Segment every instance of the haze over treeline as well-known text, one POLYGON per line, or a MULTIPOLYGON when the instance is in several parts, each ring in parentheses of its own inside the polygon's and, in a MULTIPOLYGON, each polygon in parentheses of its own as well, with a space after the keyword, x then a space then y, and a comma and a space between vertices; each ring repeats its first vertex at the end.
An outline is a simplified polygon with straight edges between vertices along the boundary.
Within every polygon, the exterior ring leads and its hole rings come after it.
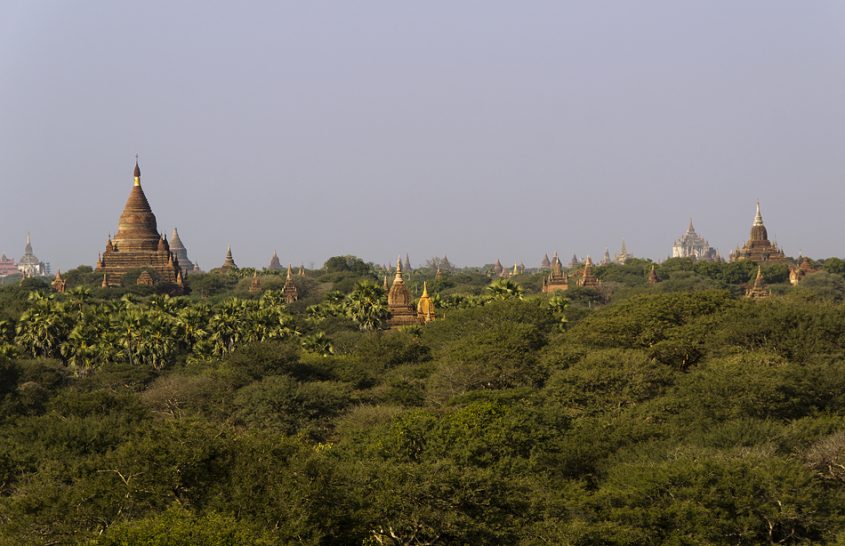
POLYGON ((145 187, 162 232, 178 227, 193 259, 207 269, 221 263, 229 242, 240 265, 264 266, 275 248, 283 261, 319 265, 332 255, 353 254, 382 264, 407 251, 415 263, 443 253, 459 265, 522 261, 531 267, 547 252, 595 256, 625 240, 634 255, 663 259, 692 216, 699 231, 725 255, 747 236, 758 197, 770 232, 789 255, 842 256, 843 161, 840 148, 845 136, 844 5, 837 1, 793 2, 763 0, 744 2, 531 3, 485 2, 429 2, 411 5, 390 2, 221 4, 146 2, 142 4, 17 2, 0 7, 0 187, 4 198, 0 252, 19 257, 28 230, 37 255, 57 269, 95 263, 129 193, 134 153, 140 153, 145 187))

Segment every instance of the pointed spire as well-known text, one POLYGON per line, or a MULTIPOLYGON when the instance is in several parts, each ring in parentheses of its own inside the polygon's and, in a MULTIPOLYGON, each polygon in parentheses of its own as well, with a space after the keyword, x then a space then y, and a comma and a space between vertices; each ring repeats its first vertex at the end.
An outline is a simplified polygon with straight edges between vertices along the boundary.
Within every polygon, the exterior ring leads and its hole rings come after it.
POLYGON ((655 266, 653 263, 647 276, 647 283, 651 285, 655 284, 659 281, 658 280, 655 270, 655 266))
POLYGON ((401 257, 400 255, 397 259, 396 266, 396 270, 394 282, 403 282, 402 275, 402 268, 401 257))
POLYGON ((227 252, 224 260, 224 264, 220 268, 225 271, 233 270, 237 270, 238 268, 233 259, 230 243, 227 246, 227 252))
POLYGON ((756 206, 756 213, 753 226, 762 226, 763 224, 763 220, 761 212, 760 205, 759 201, 757 201, 756 206))
POLYGON ((258 279, 257 271, 254 271, 250 287, 248 291, 251 293, 257 293, 261 291, 261 285, 259 277, 258 279))
POLYGON ((695 232, 694 226, 693 225, 693 221, 691 217, 690 216, 688 228, 687 232, 690 234, 694 234, 695 232))
POLYGON ((304 266, 301 262, 299 269, 298 274, 299 277, 304 278, 305 276, 305 271, 304 266))
POLYGON ((292 267, 290 263, 287 269, 286 279, 287 281, 291 281, 293 277, 292 267))
POLYGON ((136 154, 136 159, 133 176, 134 178, 134 186, 141 186, 140 181, 141 173, 139 165, 139 161, 138 154, 136 154))
POLYGON ((383 289, 386 293, 389 290, 388 279, 387 275, 384 275, 383 282, 383 289))

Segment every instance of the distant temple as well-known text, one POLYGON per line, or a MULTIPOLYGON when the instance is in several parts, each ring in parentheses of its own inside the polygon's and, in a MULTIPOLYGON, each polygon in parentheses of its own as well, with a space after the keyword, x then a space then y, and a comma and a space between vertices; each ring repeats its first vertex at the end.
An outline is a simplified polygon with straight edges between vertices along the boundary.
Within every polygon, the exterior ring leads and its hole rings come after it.
POLYGON ((435 320, 436 316, 435 309, 433 301, 429 295, 427 289, 427 284, 424 280, 423 292, 417 304, 417 318, 418 322, 424 324, 435 320))
POLYGON ((693 225, 692 218, 690 220, 687 231, 678 239, 674 243, 672 249, 672 258, 689 258, 712 261, 717 259, 718 254, 716 250, 710 246, 708 241, 696 233, 693 225))
POLYGON ((769 297, 772 294, 763 281, 761 266, 758 265, 758 268, 755 279, 752 286, 746 290, 745 295, 746 298, 755 299, 760 299, 769 297))
POLYGON ((148 274, 142 279, 139 275, 138 282, 145 281, 147 276, 154 282, 181 284, 182 275, 178 260, 170 251, 168 243, 164 236, 158 233, 156 219, 141 187, 139 166, 136 159, 134 174, 134 184, 119 220, 118 230, 113 239, 109 238, 106 244, 105 252, 101 254, 95 270, 103 274, 103 285, 110 287, 121 286, 124 276, 130 271, 142 269, 148 274))
POLYGON ((37 258, 33 253, 30 236, 31 235, 27 234, 24 257, 23 255, 17 265, 17 269, 24 278, 41 277, 49 275, 49 266, 37 258))
POLYGON ((227 252, 224 261, 223 265, 219 269, 223 272, 228 272, 240 270, 239 269, 233 258, 231 249, 231 245, 227 245, 227 252))
POLYGON ((615 256, 616 263, 621 265, 625 265, 629 259, 633 258, 633 255, 628 252, 625 241, 623 239, 619 253, 615 256))
MULTIPOLYGON (((291 265, 289 264, 287 271, 286 279, 283 288, 283 294, 285 302, 289 304, 295 302, 298 298, 298 292, 297 288, 294 283, 293 278, 293 274, 291 265)), ((386 276, 385 278, 385 284, 386 282, 386 276)))
POLYGON ((406 253, 404 265, 405 269, 406 272, 410 273, 412 270, 411 264, 409 259, 409 255, 406 253))
POLYGON ((577 284, 579 287, 594 288, 598 287, 599 281, 593 271, 593 264, 591 259, 588 255, 584 263, 584 267, 579 278, 578 277, 577 284))
POLYGON ((551 267, 551 262, 547 254, 545 254, 541 262, 540 266, 542 270, 549 270, 551 267))
POLYGON ((51 284, 51 288, 59 293, 64 293, 66 290, 66 282, 62 276, 60 271, 57 271, 56 275, 54 279, 51 284))
POLYGON ((789 270, 789 281, 794 287, 807 276, 817 271, 812 265, 807 257, 802 257, 798 266, 790 265, 789 270))
POLYGON ((743 261, 748 260, 756 263, 771 262, 779 262, 785 260, 784 252, 780 249, 773 242, 769 241, 766 228, 763 223, 759 202, 758 201, 754 222, 752 226, 749 239, 745 245, 741 248, 737 248, 730 254, 730 261, 743 261))
POLYGON ((188 273, 197 272, 198 268, 196 266, 188 257, 187 250, 179 236, 177 228, 174 226, 169 242, 169 246, 170 250, 175 256, 178 262, 180 268, 184 276, 188 274, 188 273))
POLYGON ((249 290, 247 290, 251 293, 258 293, 262 291, 261 283, 257 271, 254 271, 249 290))
POLYGON ((267 269, 271 271, 280 271, 283 269, 281 265, 280 260, 275 250, 274 251, 267 269))
POLYGON ((575 268, 573 267, 577 267, 581 264, 576 254, 573 254, 572 258, 570 262, 570 267, 575 268))
POLYGON ((566 291, 569 287, 567 275, 563 268, 557 253, 555 253, 550 265, 551 270, 549 274, 544 280, 542 290, 543 293, 550 293, 558 291, 566 291))
POLYGON ((607 265, 611 264, 611 259, 609 251, 609 250, 606 246, 602 260, 600 261, 600 265, 607 265))
POLYGON ((497 259, 493 267, 493 273, 495 277, 502 277, 504 273, 504 268, 499 259, 497 259))
POLYGON ((15 275, 19 273, 16 262, 12 259, 7 258, 7 257, 4 253, 0 258, 0 277, 15 275))
POLYGON ((659 281, 655 271, 655 266, 653 263, 648 273, 646 278, 647 284, 652 285, 657 284, 659 281))
POLYGON ((411 325, 418 324, 417 313, 411 302, 411 296, 409 291, 405 284, 403 279, 401 258, 397 259, 395 276, 391 287, 388 293, 388 307, 389 315, 388 324, 391 329, 411 325))

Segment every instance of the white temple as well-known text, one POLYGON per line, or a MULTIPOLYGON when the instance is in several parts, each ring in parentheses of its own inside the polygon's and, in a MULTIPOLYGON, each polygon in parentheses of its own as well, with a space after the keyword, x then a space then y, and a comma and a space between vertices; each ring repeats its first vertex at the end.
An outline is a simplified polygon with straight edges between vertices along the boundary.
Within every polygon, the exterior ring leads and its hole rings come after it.
POLYGON ((34 255, 29 234, 27 234, 24 256, 19 261, 17 267, 23 277, 27 278, 32 277, 40 277, 49 275, 50 271, 49 265, 41 261, 34 255))
POLYGON ((693 226, 692 219, 691 219, 687 230, 680 238, 676 240, 672 248, 672 258, 690 258, 706 260, 713 260, 717 259, 717 251, 709 245, 709 242, 697 234, 693 226))

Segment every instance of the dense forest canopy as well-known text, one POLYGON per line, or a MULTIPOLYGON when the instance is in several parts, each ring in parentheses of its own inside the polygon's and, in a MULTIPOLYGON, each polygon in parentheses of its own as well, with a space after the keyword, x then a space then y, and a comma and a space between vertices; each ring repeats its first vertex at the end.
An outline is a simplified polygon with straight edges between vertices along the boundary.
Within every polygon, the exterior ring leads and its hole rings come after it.
POLYGON ((542 295, 543 271, 493 279, 489 267, 435 271, 437 264, 407 272, 405 283, 417 298, 425 281, 439 311, 437 320, 424 326, 384 331, 388 311, 382 280, 392 272, 344 255, 295 280, 300 300, 286 305, 281 291, 285 272, 258 271, 262 291, 250 293, 254 270, 190 275, 186 295, 168 295, 169 287, 100 288, 97 274, 85 266, 66 273, 67 291, 58 295, 36 278, 0 287, 0 544, 353 544, 376 545, 476 544, 845 544, 845 266, 835 258, 813 264, 818 271, 791 287, 785 264, 761 269, 774 296, 754 301, 741 297, 757 266, 672 259, 656 266, 657 285, 645 282, 652 263, 638 260, 596 268, 602 286, 542 295))

